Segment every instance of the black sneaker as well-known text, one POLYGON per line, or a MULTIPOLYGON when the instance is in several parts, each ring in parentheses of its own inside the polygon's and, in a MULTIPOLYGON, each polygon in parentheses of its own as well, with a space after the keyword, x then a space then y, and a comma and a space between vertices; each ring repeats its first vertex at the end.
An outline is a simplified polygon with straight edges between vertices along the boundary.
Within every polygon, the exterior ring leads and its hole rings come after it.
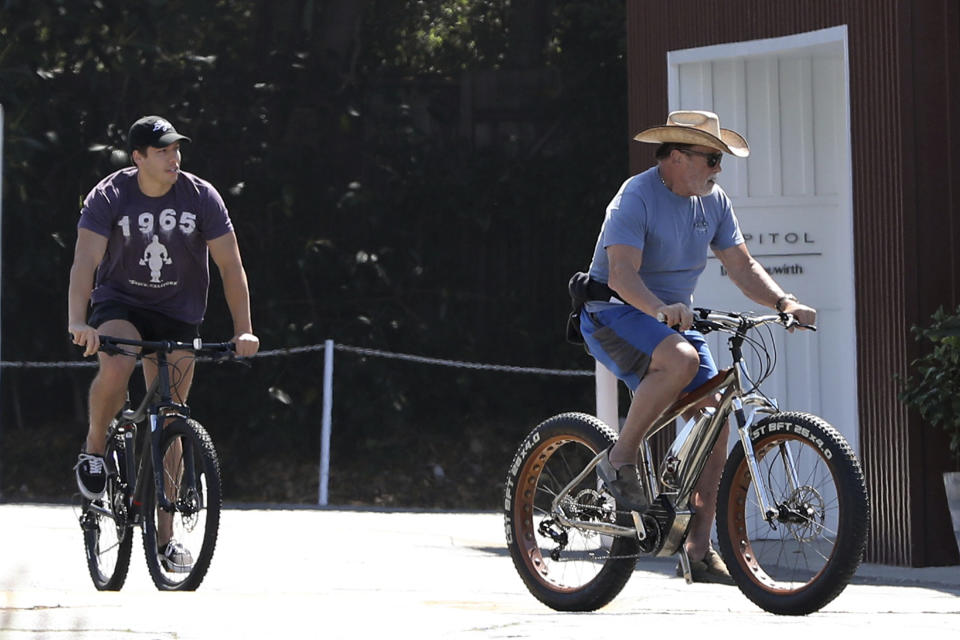
POLYGON ((618 508, 641 512, 645 511, 650 504, 636 465, 630 464, 622 466, 616 470, 609 461, 609 449, 596 467, 597 474, 617 503, 618 508))
POLYGON ((163 569, 170 573, 189 573, 193 567, 193 560, 192 555, 188 549, 175 540, 170 540, 167 544, 158 551, 158 558, 163 569))
POLYGON ((103 457, 98 455, 80 452, 75 468, 78 487, 84 497, 90 500, 98 500, 104 496, 106 484, 106 474, 103 457))

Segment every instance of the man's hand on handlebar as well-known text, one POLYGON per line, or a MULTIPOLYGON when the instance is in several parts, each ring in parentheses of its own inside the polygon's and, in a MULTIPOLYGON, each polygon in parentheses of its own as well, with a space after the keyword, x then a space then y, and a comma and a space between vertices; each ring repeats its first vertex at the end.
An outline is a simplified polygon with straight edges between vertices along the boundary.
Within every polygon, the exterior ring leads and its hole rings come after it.
MULTIPOLYGON (((799 328, 804 328, 803 325, 816 326, 817 313, 815 309, 801 303, 792 301, 789 301, 783 308, 783 312, 791 315, 794 317, 799 328)), ((798 327, 791 327, 787 329, 791 332, 798 327)))
POLYGON ((664 305, 658 308, 655 316, 657 320, 666 324, 671 327, 680 331, 684 331, 689 329, 693 326, 694 316, 693 311, 686 305, 682 303, 675 303, 670 305, 664 305))
POLYGON ((84 323, 75 323, 68 326, 68 332, 70 333, 73 343, 84 348, 83 356, 86 357, 96 354, 99 348, 100 344, 99 336, 96 329, 84 323))
POLYGON ((260 342, 258 337, 251 333, 241 333, 230 340, 235 344, 236 348, 235 352, 238 357, 249 357, 255 355, 259 349, 260 342))

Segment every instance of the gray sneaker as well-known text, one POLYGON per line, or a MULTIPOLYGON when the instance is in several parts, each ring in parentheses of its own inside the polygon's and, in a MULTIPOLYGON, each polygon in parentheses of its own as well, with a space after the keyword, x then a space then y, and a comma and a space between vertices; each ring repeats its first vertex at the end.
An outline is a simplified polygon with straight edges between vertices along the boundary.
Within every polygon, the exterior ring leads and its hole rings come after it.
POLYGON ((158 551, 158 558, 164 570, 170 573, 189 573, 193 567, 193 560, 192 555, 189 550, 180 543, 175 540, 170 540, 165 546, 158 551))
POLYGON ((642 512, 650 505, 639 474, 637 465, 630 464, 622 466, 618 469, 614 468, 609 461, 609 448, 596 467, 597 475, 617 502, 618 508, 642 512))

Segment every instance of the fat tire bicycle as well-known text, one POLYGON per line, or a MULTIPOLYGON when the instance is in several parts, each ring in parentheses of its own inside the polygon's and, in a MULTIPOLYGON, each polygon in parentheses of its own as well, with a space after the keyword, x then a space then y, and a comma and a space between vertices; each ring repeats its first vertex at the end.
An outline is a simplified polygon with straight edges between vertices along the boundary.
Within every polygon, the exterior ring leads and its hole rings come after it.
MULTIPOLYGON (((158 589, 166 591, 193 591, 200 585, 209 568, 217 541, 222 499, 219 461, 212 439, 201 424, 190 418, 190 407, 172 400, 168 355, 174 351, 188 350, 198 354, 207 354, 215 359, 233 357, 234 343, 222 343, 133 340, 101 335, 100 351, 121 357, 154 357, 159 372, 136 410, 131 408, 129 392, 124 407, 108 427, 104 463, 107 477, 104 497, 93 501, 81 497, 80 521, 89 573, 96 588, 102 591, 120 591, 127 577, 131 554, 134 528, 140 525, 146 561, 151 578, 158 589), (192 567, 181 573, 170 573, 162 566, 158 550, 158 509, 172 518, 173 536, 194 554, 192 567), (145 356, 120 348, 131 345, 153 353, 145 356)), ((175 372, 177 363, 169 363, 175 372)))
POLYGON ((691 582, 689 560, 683 547, 694 511, 689 501, 708 457, 731 415, 739 438, 726 461, 718 490, 716 524, 720 553, 741 593, 764 610, 777 614, 804 615, 821 609, 842 592, 860 565, 866 545, 870 508, 862 467, 845 438, 825 420, 805 412, 782 412, 759 386, 773 371, 777 355, 770 325, 778 324, 788 329, 800 326, 789 313, 758 316, 697 308, 693 327, 703 333, 726 332, 733 364, 696 389, 681 396, 651 427, 639 454, 639 468, 650 506, 641 512, 620 510, 595 473, 595 467, 618 435, 596 417, 571 411, 543 421, 521 442, 506 476, 504 508, 506 541, 515 567, 531 594, 550 608, 563 611, 593 611, 609 603, 626 585, 640 556, 678 556, 687 582, 691 582), (710 397, 720 395, 717 408, 702 410, 684 425, 657 468, 650 438, 710 397), (751 380, 743 353, 745 343, 761 361, 762 373, 751 380))

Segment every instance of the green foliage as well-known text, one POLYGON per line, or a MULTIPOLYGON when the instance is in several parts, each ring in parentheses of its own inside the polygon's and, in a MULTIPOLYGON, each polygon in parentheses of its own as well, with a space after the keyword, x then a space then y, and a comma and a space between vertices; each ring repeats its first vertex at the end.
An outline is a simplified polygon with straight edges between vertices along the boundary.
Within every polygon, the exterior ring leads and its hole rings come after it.
POLYGON ((932 315, 928 326, 914 326, 912 330, 917 340, 925 343, 930 350, 911 363, 912 374, 903 381, 903 389, 899 397, 905 404, 918 410, 922 419, 932 426, 944 429, 950 437, 950 449, 956 460, 960 463, 960 307, 950 315, 941 307, 932 315))
MULTIPOLYGON (((183 146, 183 167, 215 183, 230 210, 250 281, 255 329, 266 349, 335 342, 452 359, 564 368, 591 366, 583 351, 562 343, 568 274, 587 265, 606 204, 627 173, 624 8, 620 1, 511 0, 146 0, 7 0, 0 12, 0 100, 5 110, 3 360, 70 360, 78 356, 65 337, 66 291, 80 201, 100 178, 127 163, 124 140, 129 123, 148 112, 166 116, 194 142, 183 146), (476 106, 463 96, 498 85, 494 103, 476 106)), ((449 469, 439 455, 457 457, 456 445, 432 452, 430 440, 480 430, 487 441, 516 443, 533 422, 564 409, 591 407, 590 382, 493 376, 338 354, 336 367, 335 472, 360 476, 365 455, 383 465, 400 463, 396 451, 405 445, 449 469)), ((226 467, 241 470, 263 456, 299 463, 317 460, 322 356, 256 360, 252 372, 204 368, 190 398, 196 414, 215 434, 226 467)), ((4 439, 40 419, 72 424, 80 434, 88 374, 71 376, 75 401, 48 406, 47 398, 63 396, 63 377, 5 370, 4 405, 24 408, 4 426, 4 439)), ((203 335, 214 340, 231 334, 232 329, 215 273, 203 335)), ((484 471, 492 484, 503 475, 484 471)))

